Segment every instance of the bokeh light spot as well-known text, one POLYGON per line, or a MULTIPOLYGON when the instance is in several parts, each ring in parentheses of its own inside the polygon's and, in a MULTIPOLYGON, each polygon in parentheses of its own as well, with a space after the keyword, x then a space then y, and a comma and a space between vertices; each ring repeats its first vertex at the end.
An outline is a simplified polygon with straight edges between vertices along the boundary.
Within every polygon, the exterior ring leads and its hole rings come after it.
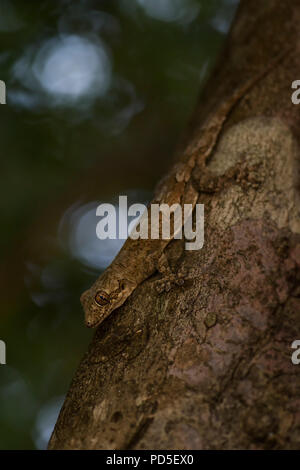
POLYGON ((110 60, 106 51, 100 42, 96 43, 90 41, 86 38, 74 35, 52 38, 42 45, 34 60, 33 71, 40 84, 44 90, 58 98, 72 99, 77 99, 88 94, 95 94, 102 95, 109 89, 111 74, 111 67, 110 60))

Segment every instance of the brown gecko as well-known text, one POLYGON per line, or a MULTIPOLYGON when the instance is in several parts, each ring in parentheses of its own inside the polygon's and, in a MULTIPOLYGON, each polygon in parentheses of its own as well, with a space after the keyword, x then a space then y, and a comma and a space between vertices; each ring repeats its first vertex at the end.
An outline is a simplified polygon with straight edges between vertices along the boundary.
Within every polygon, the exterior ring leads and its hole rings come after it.
MULTIPOLYGON (((167 269, 167 262, 164 250, 173 237, 167 239, 135 239, 128 238, 113 262, 95 282, 90 289, 82 294, 81 299, 85 314, 85 322, 88 327, 96 327, 116 309, 121 306, 136 288, 140 284, 158 270, 164 274, 167 269)), ((204 169, 205 163, 214 150, 224 124, 230 112, 243 96, 278 63, 287 55, 286 51, 264 69, 234 91, 230 97, 222 102, 206 119, 200 130, 200 137, 197 136, 197 145, 188 147, 180 159, 163 180, 152 204, 166 204, 170 206, 175 203, 184 204, 190 204, 195 208, 199 193, 193 184, 193 174, 195 170, 204 169)), ((148 211, 148 222, 150 227, 150 211, 148 211)))

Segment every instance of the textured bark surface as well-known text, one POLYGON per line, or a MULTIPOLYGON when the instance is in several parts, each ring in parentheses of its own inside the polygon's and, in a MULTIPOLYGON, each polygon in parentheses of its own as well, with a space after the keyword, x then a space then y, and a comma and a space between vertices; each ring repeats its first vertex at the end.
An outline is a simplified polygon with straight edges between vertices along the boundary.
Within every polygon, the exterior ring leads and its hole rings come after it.
POLYGON ((92 342, 75 375, 49 444, 50 449, 224 449, 300 448, 300 367, 291 363, 291 343, 300 337, 300 265, 299 168, 300 109, 291 102, 291 83, 300 77, 300 61, 298 31, 300 16, 300 2, 296 0, 244 0, 241 5, 221 58, 202 96, 182 146, 196 138, 199 126, 206 113, 235 87, 274 59, 278 53, 287 50, 286 58, 278 65, 241 100, 228 118, 217 147, 207 166, 207 175, 199 175, 199 202, 205 203, 205 243, 202 251, 184 251, 184 243, 179 240, 170 243, 168 257, 173 268, 186 273, 185 285, 159 295, 153 286, 159 275, 154 276, 139 286, 126 303, 99 327, 92 342))

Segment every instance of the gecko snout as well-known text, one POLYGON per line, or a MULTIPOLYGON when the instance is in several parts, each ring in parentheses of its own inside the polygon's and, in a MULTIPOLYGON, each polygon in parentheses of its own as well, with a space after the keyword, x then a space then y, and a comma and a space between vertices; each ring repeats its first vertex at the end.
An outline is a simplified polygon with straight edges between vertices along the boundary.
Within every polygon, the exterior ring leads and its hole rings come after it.
POLYGON ((87 327, 89 328, 93 327, 93 323, 90 319, 86 319, 85 322, 87 327))

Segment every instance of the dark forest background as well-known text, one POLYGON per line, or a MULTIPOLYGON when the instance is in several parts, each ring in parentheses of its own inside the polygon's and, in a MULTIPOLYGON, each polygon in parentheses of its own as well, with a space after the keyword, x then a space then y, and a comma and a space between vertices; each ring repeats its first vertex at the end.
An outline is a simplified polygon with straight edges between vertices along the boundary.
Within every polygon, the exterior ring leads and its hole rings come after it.
POLYGON ((0 338, 7 343, 7 365, 0 365, 0 449, 20 449, 45 448, 75 369, 88 345, 92 332, 85 328, 79 299, 80 295, 112 260, 120 248, 122 241, 97 241, 95 207, 101 202, 117 203, 119 194, 128 195, 130 202, 149 202, 155 184, 171 162, 173 151, 193 109, 200 90, 212 66, 232 20, 237 4, 236 0, 84 0, 73 2, 69 0, 18 1, 0 0, 0 79, 5 81, 7 88, 7 104, 0 107, 1 169, 1 293, 0 338))

